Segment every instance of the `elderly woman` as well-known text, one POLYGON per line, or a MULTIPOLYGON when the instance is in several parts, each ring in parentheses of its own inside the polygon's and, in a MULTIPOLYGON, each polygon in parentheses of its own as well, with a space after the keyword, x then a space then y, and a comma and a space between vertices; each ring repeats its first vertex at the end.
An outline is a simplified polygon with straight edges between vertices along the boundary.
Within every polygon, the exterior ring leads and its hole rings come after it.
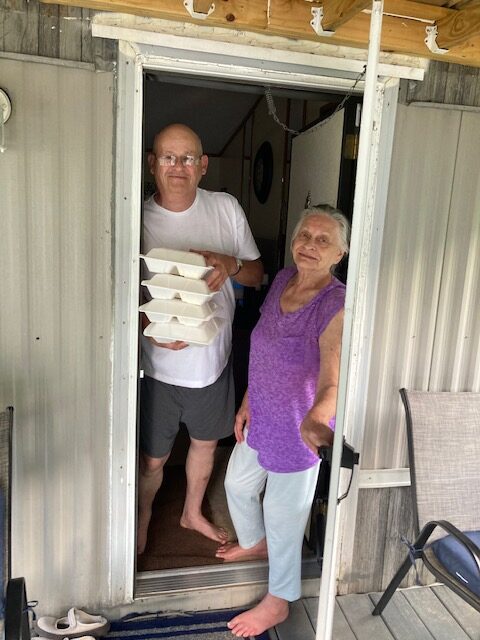
POLYGON ((240 637, 255 636, 286 619, 290 603, 301 596, 301 555, 304 532, 313 499, 319 467, 317 447, 332 444, 336 405, 344 306, 345 286, 331 273, 348 251, 349 224, 341 212, 328 206, 320 206, 304 211, 294 231, 291 248, 295 266, 283 269, 276 277, 261 310, 261 317, 251 336, 248 389, 236 417, 235 428, 236 444, 229 463, 225 483, 229 508, 239 543, 227 543, 218 548, 217 556, 225 561, 269 558, 269 576, 268 593, 256 607, 233 618, 228 625, 234 635, 240 637))

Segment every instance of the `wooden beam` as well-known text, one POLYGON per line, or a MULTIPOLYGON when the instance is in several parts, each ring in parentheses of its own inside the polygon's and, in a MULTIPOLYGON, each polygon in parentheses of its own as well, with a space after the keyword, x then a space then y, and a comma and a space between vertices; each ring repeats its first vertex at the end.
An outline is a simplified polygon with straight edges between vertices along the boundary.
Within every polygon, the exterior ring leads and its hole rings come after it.
POLYGON ((437 40, 437 45, 441 48, 449 50, 467 43, 480 35, 480 6, 468 6, 463 9, 450 11, 448 16, 439 20, 436 22, 438 31, 437 40))
MULTIPOLYGON (((268 35, 362 48, 368 48, 370 16, 368 11, 362 11, 355 14, 346 22, 340 25, 331 37, 317 36, 310 23, 312 19, 311 7, 320 6, 321 1, 309 2, 302 0, 216 0, 214 12, 208 18, 200 20, 192 18, 183 5, 183 0, 41 0, 42 3, 80 6, 96 10, 120 12, 169 20, 194 23, 200 26, 219 27, 256 32, 268 35)), ((382 51, 416 56, 480 67, 480 35, 470 39, 444 55, 432 54, 425 44, 425 27, 452 17, 460 11, 408 0, 385 0, 381 47, 382 51)))
POLYGON ((329 31, 336 31, 338 27, 342 25, 364 9, 371 6, 371 0, 324 0, 323 5, 322 29, 329 31))

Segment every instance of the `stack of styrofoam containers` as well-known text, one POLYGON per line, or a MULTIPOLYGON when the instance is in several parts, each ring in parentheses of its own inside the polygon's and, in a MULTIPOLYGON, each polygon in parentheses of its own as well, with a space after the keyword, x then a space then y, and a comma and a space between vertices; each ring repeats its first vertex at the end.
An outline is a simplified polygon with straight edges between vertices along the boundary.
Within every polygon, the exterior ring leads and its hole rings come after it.
POLYGON ((155 275, 150 280, 143 280, 141 284, 147 287, 152 299, 140 307, 140 311, 145 313, 150 323, 143 332, 145 336, 152 337, 159 342, 185 341, 193 345, 208 345, 214 340, 221 327, 222 319, 215 316, 218 307, 212 299, 216 292, 210 291, 203 277, 213 268, 207 266, 203 256, 192 252, 160 248, 156 248, 141 256, 145 261, 148 270, 155 275))

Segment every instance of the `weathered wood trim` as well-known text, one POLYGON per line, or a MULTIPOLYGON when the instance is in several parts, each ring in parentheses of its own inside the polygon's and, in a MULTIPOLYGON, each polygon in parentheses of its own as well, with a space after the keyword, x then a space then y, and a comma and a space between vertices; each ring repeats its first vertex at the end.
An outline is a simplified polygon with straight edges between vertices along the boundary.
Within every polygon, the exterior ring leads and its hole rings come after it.
MULTIPOLYGON (((251 0, 247 3, 231 0, 216 3, 214 12, 205 19, 193 19, 179 0, 164 0, 160 3, 149 0, 73 0, 78 5, 96 10, 119 12, 198 24, 204 27, 220 26, 230 29, 258 32, 272 36, 282 36, 299 40, 311 40, 355 47, 367 48, 370 19, 369 11, 355 12, 347 21, 340 25, 331 37, 318 36, 311 25, 312 15, 312 3, 302 0, 251 0)), ((425 44, 425 26, 439 21, 453 18, 459 12, 452 9, 406 0, 386 0, 381 43, 382 50, 428 58, 441 59, 473 66, 480 66, 480 36, 469 40, 443 56, 431 53, 425 44)), ((59 4, 72 5, 72 0, 61 0, 59 4)), ((41 0, 47 4, 58 0, 41 0)))
MULTIPOLYGON (((359 490, 353 559, 349 573, 344 575, 339 587, 339 594, 360 593, 384 590, 407 555, 408 551, 406 544, 401 539, 412 542, 417 534, 414 522, 411 490, 408 486, 383 489, 363 489, 359 490)), ((422 584, 431 584, 436 581, 421 562, 417 562, 418 578, 422 584)), ((414 586, 417 582, 417 577, 412 567, 402 583, 402 587, 414 586)))
MULTIPOLYGON (((127 41, 138 45, 140 54, 149 57, 150 46, 158 46, 175 51, 180 48, 195 54, 195 58, 183 72, 196 73, 204 54, 218 54, 224 61, 224 65, 231 64, 244 66, 241 61, 259 60, 270 61, 284 65, 297 65, 310 69, 315 73, 320 69, 350 74, 358 74, 365 68, 366 56, 363 50, 309 41, 297 41, 277 36, 275 37, 243 32, 239 33, 219 27, 215 27, 205 30, 195 25, 164 20, 127 15, 102 13, 92 19, 92 35, 96 37, 127 41)), ((379 72, 382 77, 403 78, 418 80, 423 79, 426 60, 386 53, 380 56, 379 72)), ((355 79, 346 80, 346 87, 350 90, 355 79)), ((361 92, 363 85, 361 80, 354 91, 361 92)), ((170 70, 176 69, 178 65, 172 58, 172 66, 170 70)), ((323 79, 327 82, 327 77, 333 77, 329 71, 323 79)), ((313 86, 319 89, 317 80, 313 86)))
POLYGON ((0 8, 0 15, 3 14, 3 48, 14 53, 38 54, 38 39, 39 7, 38 2, 34 1, 30 3, 25 0, 16 0, 15 2, 11 2, 6 6, 0 8))
POLYGON ((20 53, 4 52, 0 51, 0 59, 7 59, 33 63, 47 64, 70 68, 81 69, 92 71, 96 69, 93 63, 79 62, 55 58, 46 57, 20 53))
POLYGON ((420 102, 453 105, 469 107, 480 107, 480 69, 435 61, 430 63, 423 82, 405 82, 403 86, 404 103, 408 104, 420 102))
POLYGON ((44 60, 50 58, 77 61, 81 63, 94 63, 97 70, 112 70, 116 57, 117 43, 106 39, 92 38, 91 27, 91 11, 74 6, 60 6, 56 4, 39 4, 39 0, 8 0, 0 3, 0 19, 3 29, 0 39, 0 52, 35 56, 39 56, 44 60))
POLYGON ((410 486, 410 468, 398 468, 396 469, 375 469, 371 470, 363 469, 359 469, 359 488, 363 489, 384 488, 406 486, 410 486))

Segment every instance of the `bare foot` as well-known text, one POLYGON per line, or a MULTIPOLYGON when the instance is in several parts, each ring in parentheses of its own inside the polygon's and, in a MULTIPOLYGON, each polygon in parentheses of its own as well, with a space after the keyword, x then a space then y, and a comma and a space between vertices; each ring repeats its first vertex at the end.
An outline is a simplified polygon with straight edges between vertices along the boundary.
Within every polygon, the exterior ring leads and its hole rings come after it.
POLYGON ((289 611, 288 601, 277 597, 268 593, 257 606, 248 611, 237 616, 227 623, 228 628, 231 630, 233 635, 239 637, 245 637, 256 636, 261 634, 268 629, 284 621, 288 617, 289 611))
POLYGON ((215 525, 202 516, 195 518, 189 518, 183 514, 180 520, 180 525, 184 528, 191 529, 196 531, 208 538, 221 543, 224 543, 228 541, 228 532, 223 528, 215 525))
POLYGON ((232 562, 255 559, 267 559, 268 557, 267 547, 265 538, 251 548, 243 548, 237 543, 227 543, 219 547, 216 552, 216 557, 224 560, 224 562, 232 562))
POLYGON ((150 521, 151 517, 151 510, 148 510, 138 514, 137 529, 137 554, 139 555, 143 553, 145 549, 147 541, 148 531, 150 521))

